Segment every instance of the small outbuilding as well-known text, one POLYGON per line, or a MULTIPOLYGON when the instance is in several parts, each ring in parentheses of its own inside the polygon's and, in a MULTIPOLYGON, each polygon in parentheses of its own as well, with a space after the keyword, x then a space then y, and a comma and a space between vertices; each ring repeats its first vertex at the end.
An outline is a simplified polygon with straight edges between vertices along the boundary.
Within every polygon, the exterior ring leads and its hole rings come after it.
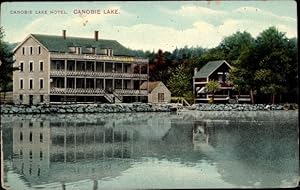
POLYGON ((148 102, 151 103, 170 103, 171 101, 171 93, 167 87, 162 83, 164 82, 159 81, 155 81, 153 82, 144 82, 140 87, 141 90, 146 90, 148 87, 148 102))

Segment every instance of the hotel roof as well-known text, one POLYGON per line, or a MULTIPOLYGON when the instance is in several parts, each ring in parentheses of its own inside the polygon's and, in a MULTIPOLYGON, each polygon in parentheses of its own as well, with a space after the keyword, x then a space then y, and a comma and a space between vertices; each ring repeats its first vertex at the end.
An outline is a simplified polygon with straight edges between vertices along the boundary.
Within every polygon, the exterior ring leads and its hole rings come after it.
POLYGON ((82 47, 82 51, 85 52, 86 48, 93 48, 91 47, 98 48, 95 50, 99 53, 100 49, 113 49, 113 54, 117 56, 135 56, 135 55, 134 51, 130 50, 131 49, 125 47, 117 41, 116 40, 112 40, 100 39, 96 41, 94 38, 90 38, 74 37, 68 36, 65 38, 62 36, 49 35, 37 34, 32 34, 29 36, 31 36, 41 43, 41 44, 51 52, 55 52, 68 53, 69 51, 69 47, 82 47))

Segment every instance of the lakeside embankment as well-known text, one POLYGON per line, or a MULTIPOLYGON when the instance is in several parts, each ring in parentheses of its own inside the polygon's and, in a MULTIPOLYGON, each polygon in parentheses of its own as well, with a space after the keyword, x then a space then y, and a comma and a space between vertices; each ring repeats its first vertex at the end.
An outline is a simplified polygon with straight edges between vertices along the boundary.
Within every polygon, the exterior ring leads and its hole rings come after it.
MULTIPOLYGON (((161 104, 139 103, 123 103, 119 104, 44 104, 28 106, 29 105, 1 105, 1 114, 38 114, 61 113, 117 113, 140 112, 171 112, 178 104, 161 104)), ((196 104, 191 107, 194 109, 200 111, 257 111, 280 110, 294 110, 298 109, 298 105, 296 104, 269 105, 263 104, 209 104, 203 103, 205 104, 196 104)))

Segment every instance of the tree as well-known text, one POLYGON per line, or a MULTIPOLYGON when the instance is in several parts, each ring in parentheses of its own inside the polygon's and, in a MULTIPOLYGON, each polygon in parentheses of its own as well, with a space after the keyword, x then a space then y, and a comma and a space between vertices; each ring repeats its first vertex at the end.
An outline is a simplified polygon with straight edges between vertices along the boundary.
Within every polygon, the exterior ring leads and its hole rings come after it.
POLYGON ((207 92, 212 94, 212 103, 214 100, 214 96, 217 91, 219 91, 220 87, 221 87, 218 81, 214 80, 210 80, 206 85, 207 92))
POLYGON ((188 75, 183 65, 179 65, 171 74, 171 76, 167 83, 167 85, 169 88, 173 96, 179 96, 181 97, 185 95, 189 91, 191 86, 190 81, 191 76, 188 75))
POLYGON ((254 39, 251 35, 251 34, 245 31, 244 32, 240 32, 238 31, 232 35, 224 38, 220 44, 219 47, 224 53, 225 57, 225 61, 226 60, 231 63, 235 62, 239 57, 241 53, 242 52, 246 50, 251 46, 254 44, 254 39))
POLYGON ((253 74, 258 68, 258 64, 256 64, 256 56, 254 50, 255 50, 255 46, 254 42, 252 42, 242 48, 238 57, 232 63, 233 68, 230 70, 229 79, 234 85, 235 89, 240 93, 246 93, 250 92, 250 95, 251 103, 254 104, 254 93, 257 89, 257 85, 253 74))
POLYGON ((0 30, 0 83, 1 91, 5 92, 4 93, 4 98, 5 100, 5 95, 7 90, 8 90, 7 88, 9 84, 12 80, 12 75, 13 71, 17 70, 17 68, 13 67, 13 63, 15 62, 13 59, 13 51, 12 53, 7 43, 4 42, 3 39, 5 35, 4 32, 3 27, 1 27, 0 30))
MULTIPOLYGON (((225 59, 231 63, 233 67, 230 72, 230 79, 234 85, 235 89, 240 93, 246 93, 250 92, 251 103, 254 103, 254 92, 257 91, 257 84, 254 78, 253 72, 254 74, 258 68, 255 52, 255 40, 250 33, 243 31, 245 32, 237 32, 231 36, 225 37, 223 41, 219 44, 220 49, 224 52, 225 59)), ((263 53, 262 51, 258 53, 263 53)))
POLYGON ((261 93, 270 94, 271 96, 271 101, 274 105, 276 95, 280 95, 287 91, 287 75, 291 69, 290 64, 292 60, 289 53, 289 47, 288 38, 284 35, 286 34, 279 31, 274 27, 270 27, 259 34, 256 40, 256 45, 255 49, 257 56, 258 60, 259 68, 255 73, 255 78, 257 81, 258 86, 261 93))

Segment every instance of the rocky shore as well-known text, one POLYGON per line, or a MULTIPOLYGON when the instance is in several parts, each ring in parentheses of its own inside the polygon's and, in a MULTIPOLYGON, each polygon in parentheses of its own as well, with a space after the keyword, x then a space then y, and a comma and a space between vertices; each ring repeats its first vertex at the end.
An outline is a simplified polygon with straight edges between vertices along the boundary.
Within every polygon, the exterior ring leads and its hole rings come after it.
POLYGON ((296 104, 270 104, 272 105, 264 104, 197 104, 196 106, 196 110, 203 111, 260 111, 279 110, 296 110, 298 109, 298 105, 296 104))
MULTIPOLYGON (((170 112, 176 110, 177 104, 161 104, 139 103, 121 103, 119 104, 44 104, 28 106, 29 105, 1 105, 1 114, 38 114, 61 113, 118 113, 141 112, 170 112)), ((252 105, 250 104, 196 104, 190 107, 191 109, 201 111, 257 111, 280 110, 294 110, 298 109, 298 104, 292 104, 274 105, 256 104, 252 105)))
POLYGON ((39 114, 60 113, 116 113, 139 112, 170 112, 172 105, 170 104, 157 104, 139 103, 135 103, 127 104, 124 103, 120 104, 44 104, 28 106, 29 105, 1 105, 1 114, 39 114))

